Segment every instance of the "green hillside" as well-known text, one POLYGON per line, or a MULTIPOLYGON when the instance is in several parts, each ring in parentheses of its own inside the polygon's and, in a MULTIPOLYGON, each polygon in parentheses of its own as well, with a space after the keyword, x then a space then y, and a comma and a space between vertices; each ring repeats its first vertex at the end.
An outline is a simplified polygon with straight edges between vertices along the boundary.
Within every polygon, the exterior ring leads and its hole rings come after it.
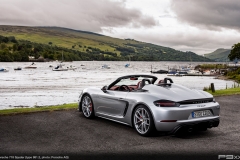
POLYGON ((207 54, 205 54, 205 58, 206 57, 215 61, 222 62, 229 61, 228 55, 230 54, 231 50, 232 49, 226 49, 220 48, 211 53, 207 54))
MULTIPOLYGON (((192 52, 184 52, 176 50, 171 48, 138 41, 131 39, 122 39, 114 38, 95 33, 84 31, 80 31, 71 29, 56 27, 35 27, 13 26, 0 26, 0 35, 7 37, 14 37, 21 45, 26 46, 28 42, 28 47, 22 47, 25 48, 29 48, 25 52, 29 52, 29 55, 34 55, 43 56, 44 58, 57 59, 61 58, 60 53, 64 51, 64 55, 68 54, 71 55, 71 58, 66 57, 67 60, 128 60, 130 56, 132 61, 212 61, 212 60, 196 54, 192 52)), ((8 43, 10 53, 16 52, 10 48, 12 48, 11 43, 8 43)))

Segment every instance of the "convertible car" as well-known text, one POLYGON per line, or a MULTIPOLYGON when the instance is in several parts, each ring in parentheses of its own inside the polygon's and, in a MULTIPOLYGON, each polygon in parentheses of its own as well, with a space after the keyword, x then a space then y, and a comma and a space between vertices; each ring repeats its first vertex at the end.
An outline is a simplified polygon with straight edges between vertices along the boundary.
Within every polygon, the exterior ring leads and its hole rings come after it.
POLYGON ((212 95, 204 91, 191 89, 184 87, 184 86, 173 83, 172 79, 168 78, 157 80, 157 77, 150 75, 127 75, 129 76, 124 76, 117 79, 109 85, 102 88, 97 88, 91 87, 83 90, 79 97, 79 111, 82 112, 84 117, 88 118, 99 117, 118 122, 134 127, 138 134, 145 136, 149 136, 155 131, 161 131, 168 132, 171 134, 175 134, 178 132, 191 132, 197 130, 207 130, 207 128, 217 127, 219 124, 220 105, 216 102, 212 95))

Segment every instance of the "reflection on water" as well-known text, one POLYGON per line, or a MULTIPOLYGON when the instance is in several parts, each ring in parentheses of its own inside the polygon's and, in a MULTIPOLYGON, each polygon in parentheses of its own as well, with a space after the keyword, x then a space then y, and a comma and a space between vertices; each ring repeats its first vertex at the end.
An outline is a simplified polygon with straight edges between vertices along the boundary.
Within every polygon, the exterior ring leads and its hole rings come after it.
MULTIPOLYGON (((26 62, 22 63, 18 62, 10 63, 5 63, 1 62, 0 66, 8 68, 10 72, 0 73, 1 86, 0 87, 1 93, 0 102, 1 100, 0 109, 12 108, 22 106, 27 106, 31 107, 36 106, 54 105, 68 103, 77 102, 79 94, 83 88, 91 86, 101 87, 109 84, 118 77, 133 74, 150 74, 151 66, 153 70, 159 70, 161 69, 166 70, 169 68, 189 65, 189 62, 131 62, 131 68, 126 68, 125 66, 128 62, 116 62, 110 61, 106 62, 98 61, 77 61, 73 62, 65 62, 65 67, 76 66, 77 70, 61 71, 53 71, 49 66, 57 66, 57 62, 36 62, 37 69, 24 69, 24 67, 30 65, 30 62, 26 62), (13 69, 19 66, 24 70, 16 71, 13 69), (104 64, 108 65, 111 69, 101 68, 104 64)), ((171 77, 175 83, 181 84, 187 87, 195 89, 203 89, 203 87, 207 86, 211 83, 214 83, 216 89, 222 89, 232 86, 233 82, 215 79, 212 77, 171 77)), ((161 80, 168 75, 165 74, 153 74, 161 80)), ((200 62, 194 62, 193 65, 203 64, 200 62)))

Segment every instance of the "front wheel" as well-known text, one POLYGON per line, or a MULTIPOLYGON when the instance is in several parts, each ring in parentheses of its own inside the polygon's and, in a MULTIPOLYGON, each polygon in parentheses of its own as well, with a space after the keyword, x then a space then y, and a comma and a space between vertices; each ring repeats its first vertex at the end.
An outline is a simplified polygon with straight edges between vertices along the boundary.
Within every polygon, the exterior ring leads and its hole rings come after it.
POLYGON ((81 107, 84 117, 89 118, 93 118, 94 116, 94 109, 92 100, 90 96, 90 95, 87 94, 83 96, 82 99, 81 103, 81 107))
POLYGON ((143 105, 138 106, 134 111, 133 118, 134 127, 135 129, 140 135, 145 136, 149 136, 153 133, 155 128, 153 120, 151 113, 147 107, 143 105))

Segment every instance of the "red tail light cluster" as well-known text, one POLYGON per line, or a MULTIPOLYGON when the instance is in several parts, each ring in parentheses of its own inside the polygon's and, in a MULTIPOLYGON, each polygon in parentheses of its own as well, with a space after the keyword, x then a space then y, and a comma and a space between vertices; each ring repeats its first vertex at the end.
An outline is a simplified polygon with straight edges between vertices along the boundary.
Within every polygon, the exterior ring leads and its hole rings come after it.
POLYGON ((158 100, 160 101, 155 101, 154 104, 155 105, 158 107, 179 107, 180 105, 181 104, 172 101, 166 100, 158 100))

